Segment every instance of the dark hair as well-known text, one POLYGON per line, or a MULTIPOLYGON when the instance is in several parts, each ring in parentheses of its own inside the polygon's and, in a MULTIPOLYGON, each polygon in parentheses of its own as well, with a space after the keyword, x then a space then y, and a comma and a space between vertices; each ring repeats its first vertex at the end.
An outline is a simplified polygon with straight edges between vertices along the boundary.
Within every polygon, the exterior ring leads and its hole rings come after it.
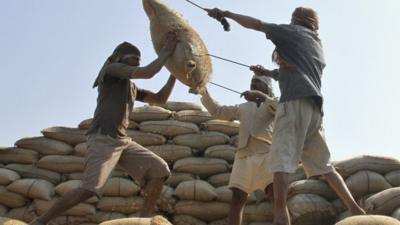
POLYGON ((127 54, 134 54, 139 56, 140 58, 141 54, 141 53, 139 49, 135 46, 128 42, 123 42, 116 47, 109 59, 111 62, 115 62, 117 58, 127 54))
POLYGON ((310 8, 301 7, 297 7, 292 14, 292 22, 293 24, 303 26, 313 31, 318 31, 319 27, 319 19, 316 11, 310 8))

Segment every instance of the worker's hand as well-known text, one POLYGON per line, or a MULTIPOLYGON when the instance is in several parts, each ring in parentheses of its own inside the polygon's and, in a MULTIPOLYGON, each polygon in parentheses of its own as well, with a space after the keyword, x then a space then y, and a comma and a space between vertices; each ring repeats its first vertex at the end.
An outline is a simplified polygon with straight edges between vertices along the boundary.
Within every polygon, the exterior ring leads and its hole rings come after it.
POLYGON ((162 50, 163 53, 168 55, 172 55, 173 54, 178 42, 179 42, 178 36, 176 31, 169 31, 165 36, 165 44, 162 50))
POLYGON ((252 65, 251 67, 250 65, 250 70, 253 71, 255 75, 262 76, 266 76, 268 74, 268 70, 266 69, 261 65, 252 65))
POLYGON ((254 102, 258 104, 266 101, 267 97, 265 94, 260 91, 254 90, 250 90, 242 93, 240 97, 243 97, 248 101, 254 102))
POLYGON ((225 11, 223 11, 217 8, 212 8, 214 9, 205 9, 208 13, 209 16, 218 20, 218 21, 222 20, 223 17, 225 17, 225 11))

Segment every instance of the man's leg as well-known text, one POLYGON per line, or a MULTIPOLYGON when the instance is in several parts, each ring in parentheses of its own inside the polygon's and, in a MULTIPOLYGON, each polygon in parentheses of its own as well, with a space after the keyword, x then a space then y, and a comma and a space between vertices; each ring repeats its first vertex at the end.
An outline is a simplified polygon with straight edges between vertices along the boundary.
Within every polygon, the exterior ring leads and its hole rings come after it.
POLYGON ((274 198, 273 183, 269 185, 265 188, 264 192, 265 194, 271 202, 274 202, 274 198))
POLYGON ((165 178, 156 178, 148 181, 144 187, 143 186, 144 198, 145 198, 144 203, 142 209, 140 213, 140 217, 151 217, 155 207, 157 199, 158 199, 162 191, 165 178))
POLYGON ((228 221, 227 225, 240 225, 242 222, 243 214, 243 210, 246 203, 248 194, 240 189, 236 188, 233 187, 232 190, 233 194, 232 199, 232 201, 230 205, 230 210, 228 216, 228 221))
POLYGON ((273 189, 274 191, 274 225, 290 225, 290 218, 287 207, 286 201, 288 189, 288 173, 280 172, 275 172, 274 175, 273 189))

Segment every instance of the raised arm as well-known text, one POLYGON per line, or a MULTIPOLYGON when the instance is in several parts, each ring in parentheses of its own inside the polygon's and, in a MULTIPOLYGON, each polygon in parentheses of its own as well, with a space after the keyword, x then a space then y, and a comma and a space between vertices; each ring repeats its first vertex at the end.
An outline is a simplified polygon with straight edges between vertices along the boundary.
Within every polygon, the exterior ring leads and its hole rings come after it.
POLYGON ((168 99, 171 93, 177 79, 173 76, 171 74, 166 84, 156 93, 154 93, 148 90, 139 89, 138 91, 138 95, 137 100, 151 104, 164 104, 168 99))
POLYGON ((255 75, 260 76, 265 76, 270 77, 277 81, 279 80, 279 70, 277 69, 273 70, 269 70, 260 65, 254 65, 250 67, 250 70, 254 72, 255 75))
POLYGON ((228 11, 226 11, 216 8, 212 9, 205 9, 208 11, 208 15, 219 20, 223 17, 229 18, 235 21, 242 26, 246 28, 251 29, 258 31, 264 32, 264 28, 263 23, 261 20, 248 16, 235 13, 228 11))
POLYGON ((217 103, 210 95, 206 89, 202 94, 202 96, 201 101, 203 105, 207 110, 215 119, 228 120, 230 121, 239 119, 239 107, 235 105, 236 106, 222 106, 217 103))

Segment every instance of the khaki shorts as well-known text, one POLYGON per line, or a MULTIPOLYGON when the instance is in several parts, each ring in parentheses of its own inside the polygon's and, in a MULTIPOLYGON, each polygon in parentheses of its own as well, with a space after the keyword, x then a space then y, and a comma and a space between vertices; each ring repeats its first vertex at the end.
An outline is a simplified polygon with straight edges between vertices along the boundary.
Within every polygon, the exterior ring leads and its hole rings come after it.
POLYGON ((81 184, 81 188, 94 192, 99 196, 101 195, 101 191, 115 167, 117 165, 123 169, 141 186, 145 185, 148 180, 156 178, 166 178, 170 176, 170 172, 167 163, 161 158, 154 154, 154 153, 133 141, 128 137, 121 139, 113 138, 107 135, 97 134, 88 136, 88 153, 86 157, 84 172, 84 178, 81 184))
POLYGON ((274 126, 271 149, 269 157, 270 168, 272 172, 279 172, 294 173, 298 167, 299 162, 301 162, 308 177, 325 174, 332 172, 333 168, 330 164, 330 153, 327 145, 325 139, 324 131, 322 125, 322 116, 319 108, 311 98, 304 98, 287 102, 279 103, 277 109, 274 126))
POLYGON ((264 191, 267 186, 272 183, 273 179, 273 173, 268 172, 267 163, 269 147, 269 144, 250 138, 248 144, 245 148, 238 150, 235 155, 235 158, 229 183, 229 188, 237 188, 249 194, 256 190, 260 190, 264 191), (267 152, 259 153, 254 153, 258 149, 268 149, 267 152))

